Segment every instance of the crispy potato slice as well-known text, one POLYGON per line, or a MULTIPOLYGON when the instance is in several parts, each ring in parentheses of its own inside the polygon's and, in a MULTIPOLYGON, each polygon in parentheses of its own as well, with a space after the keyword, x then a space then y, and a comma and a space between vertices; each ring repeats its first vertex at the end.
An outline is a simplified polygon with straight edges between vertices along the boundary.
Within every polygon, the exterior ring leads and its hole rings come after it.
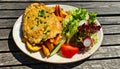
POLYGON ((61 18, 65 18, 68 14, 68 13, 61 9, 62 8, 58 5, 56 5, 55 8, 55 15, 61 17, 61 18))
POLYGON ((48 48, 50 52, 54 49, 54 47, 53 43, 51 43, 48 41, 45 43, 48 48))
POLYGON ((32 46, 27 40, 26 42, 26 46, 29 51, 36 52, 40 50, 42 48, 39 46, 32 46))
POLYGON ((61 38, 61 36, 59 34, 56 38, 55 36, 55 39, 53 43, 56 45, 60 42, 61 38))
POLYGON ((49 56, 50 54, 50 52, 48 48, 44 45, 42 45, 43 52, 45 56, 49 56))
POLYGON ((60 16, 64 18, 68 15, 65 11, 61 10, 60 12, 60 16))
POLYGON ((63 20, 63 18, 59 16, 57 16, 57 20, 58 18, 59 22, 62 22, 63 20))
POLYGON ((54 42, 54 38, 50 38, 49 41, 49 42, 53 43, 54 42))

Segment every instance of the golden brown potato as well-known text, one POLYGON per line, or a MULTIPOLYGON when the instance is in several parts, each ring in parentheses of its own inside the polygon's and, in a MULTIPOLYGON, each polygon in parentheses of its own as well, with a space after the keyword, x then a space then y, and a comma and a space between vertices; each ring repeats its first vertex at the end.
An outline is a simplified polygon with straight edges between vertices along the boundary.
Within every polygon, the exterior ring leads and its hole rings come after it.
POLYGON ((54 47, 53 43, 51 43, 49 41, 45 42, 45 43, 48 48, 50 52, 54 49, 54 47))
POLYGON ((45 56, 49 56, 50 54, 50 52, 48 48, 44 45, 42 45, 42 49, 45 56))
POLYGON ((60 42, 61 38, 61 35, 57 35, 57 37, 55 37, 55 39, 53 43, 56 45, 60 42))
POLYGON ((54 42, 54 38, 50 38, 52 39, 49 39, 49 42, 53 43, 54 42))
POLYGON ((57 20, 58 18, 59 22, 62 22, 63 20, 63 18, 59 16, 57 16, 57 20))
POLYGON ((36 52, 40 50, 42 48, 39 46, 32 46, 27 40, 26 42, 26 46, 28 50, 32 52, 36 52))

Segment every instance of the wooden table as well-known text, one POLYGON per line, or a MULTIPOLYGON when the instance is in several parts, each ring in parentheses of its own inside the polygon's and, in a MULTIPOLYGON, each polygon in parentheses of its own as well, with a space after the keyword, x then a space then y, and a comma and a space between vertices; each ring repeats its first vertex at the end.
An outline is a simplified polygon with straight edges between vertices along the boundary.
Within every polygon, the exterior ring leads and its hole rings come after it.
POLYGON ((44 0, 39 0, 33 1, 35 0, 11 0, 13 1, 7 0, 0 0, 0 68, 7 69, 27 69, 31 68, 50 69, 67 69, 71 68, 76 69, 120 69, 120 0, 112 0, 114 1, 108 0, 99 0, 101 1, 95 0, 72 0, 74 1, 68 0, 48 0, 50 1, 44 0), (71 5, 77 7, 82 7, 88 9, 89 11, 93 11, 98 13, 97 19, 99 20, 102 25, 102 26, 104 33, 104 38, 101 46, 92 56, 87 59, 75 63, 65 64, 53 64, 41 62, 36 60, 29 57, 19 50, 17 46, 15 44, 12 37, 12 29, 15 22, 20 15, 23 14, 24 9, 31 3, 34 3, 32 2, 37 2, 42 3, 42 2, 46 4, 60 4, 71 5))

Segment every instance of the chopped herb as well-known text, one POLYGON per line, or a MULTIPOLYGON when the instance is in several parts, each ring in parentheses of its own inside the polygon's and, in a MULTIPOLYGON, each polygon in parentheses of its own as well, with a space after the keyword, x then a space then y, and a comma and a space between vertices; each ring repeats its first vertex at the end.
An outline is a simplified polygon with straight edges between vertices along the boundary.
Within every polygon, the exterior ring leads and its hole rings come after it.
POLYGON ((50 15, 46 16, 49 17, 49 16, 50 15))
POLYGON ((49 32, 50 32, 50 30, 46 31, 49 32))
POLYGON ((45 15, 45 11, 44 10, 40 10, 38 13, 38 16, 43 17, 45 15))
POLYGON ((45 25, 47 22, 44 22, 45 25))
POLYGON ((40 18, 39 22, 42 24, 42 20, 40 18))
POLYGON ((34 5, 35 8, 38 8, 38 5, 34 5))
POLYGON ((44 31, 46 31, 48 26, 46 26, 48 25, 44 26, 44 31))
POLYGON ((48 11, 45 12, 48 13, 48 11))
POLYGON ((31 27, 31 30, 35 29, 34 28, 34 27, 35 26, 31 27))
POLYGON ((36 26, 40 25, 39 24, 39 21, 38 20, 36 26))
POLYGON ((42 33, 47 34, 48 30, 47 29, 48 26, 46 25, 44 28, 44 32, 42 33))
POLYGON ((40 18, 37 17, 34 19, 38 20, 40 18))
POLYGON ((42 20, 40 19, 38 20, 37 21, 36 27, 37 26, 39 26, 39 24, 42 24, 42 20))
POLYGON ((48 39, 44 37, 43 36, 42 41, 46 41, 48 39))
POLYGON ((48 31, 44 31, 44 34, 46 34, 50 32, 50 30, 46 30, 48 31))
POLYGON ((30 17, 31 16, 27 16, 28 20, 30 17))
POLYGON ((43 17, 46 18, 46 16, 43 17))
POLYGON ((49 13, 52 14, 54 12, 49 13))

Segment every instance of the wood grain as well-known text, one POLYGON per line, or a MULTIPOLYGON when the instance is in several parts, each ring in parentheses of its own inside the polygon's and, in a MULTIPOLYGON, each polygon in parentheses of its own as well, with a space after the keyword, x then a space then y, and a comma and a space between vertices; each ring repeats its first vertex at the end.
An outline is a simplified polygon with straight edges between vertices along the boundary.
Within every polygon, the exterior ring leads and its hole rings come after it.
MULTIPOLYGON (((83 61, 69 64, 61 65, 59 66, 61 67, 65 66, 66 67, 70 67, 75 66, 75 68, 80 67, 80 68, 88 66, 88 68, 89 68, 93 67, 92 68, 100 66, 100 68, 103 67, 103 68, 107 67, 110 68, 115 66, 111 66, 111 64, 116 66, 114 67, 117 68, 118 68, 120 63, 119 64, 120 60, 119 61, 120 57, 120 56, 113 55, 112 57, 108 55, 107 54, 107 52, 111 51, 110 49, 112 48, 108 48, 104 50, 108 50, 106 51, 99 52, 99 50, 98 51, 93 55, 89 58, 83 61), (98 54, 98 52, 100 53, 104 53, 102 54, 101 55, 101 56, 96 55, 95 57, 95 55, 97 52, 98 54), (105 56, 106 53, 107 56, 105 56)), ((60 65, 52 64, 44 63, 33 59, 31 58, 30 58, 24 54, 19 52, 20 53, 16 52, 18 53, 11 53, 13 54, 9 53, 4 53, 4 55, 2 54, 0 54, 0 59, 1 57, 0 62, 0 67, 14 67, 12 68, 19 66, 23 66, 23 68, 25 64, 26 67, 35 67, 31 65, 35 65, 37 66, 42 65, 39 67, 45 68, 43 67, 47 65, 48 67, 51 66, 51 68, 57 66, 57 67, 60 65), (9 57, 10 59, 7 58, 9 57)), ((111 55, 114 53, 108 53, 111 55)), ((111 50, 114 51, 116 50, 111 50)))
MULTIPOLYGON (((15 44, 15 42, 11 39, 9 40, 0 40, 0 49, 1 47, 0 52, 5 52, 8 51, 6 52, 14 51, 12 52, 16 51, 14 52, 18 51, 19 51, 19 50, 15 44)), ((102 46, 113 46, 114 47, 116 45, 120 45, 119 41, 120 43, 120 35, 104 35, 103 42, 102 41, 102 46)))
MULTIPOLYGON (((61 2, 53 3, 55 2, 51 3, 45 3, 48 4, 59 4, 57 3, 61 4, 72 5, 72 6, 85 8, 92 12, 96 12, 100 15, 111 14, 120 14, 120 13, 119 10, 120 12, 119 6, 120 6, 119 2, 111 2, 113 3, 109 2, 82 2, 84 3, 80 2, 74 2, 76 3, 68 2, 63 2, 65 3, 61 2)), ((0 17, 1 15, 0 19, 2 17, 17 17, 21 15, 22 14, 23 14, 24 9, 31 3, 0 3, 0 9, 3 11, 0 11, 0 17)))
MULTIPOLYGON (((49 4, 59 4, 72 5, 72 6, 85 8, 92 9, 92 8, 95 9, 106 8, 110 8, 108 9, 112 8, 110 9, 118 8, 120 7, 120 6, 119 2, 73 2, 75 1, 67 2, 61 2, 63 1, 53 2, 54 1, 50 2, 49 1, 47 2, 48 1, 42 3, 49 4)), ((22 3, 17 3, 11 2, 13 3, 0 3, 0 10, 3 10, 1 9, 6 10, 8 9, 11 10, 9 9, 14 10, 18 10, 16 9, 20 10, 18 9, 24 9, 29 5, 32 3, 33 3, 35 2, 28 3, 30 2, 22 3)), ((39 2, 37 3, 41 3, 43 2, 39 2)), ((118 9, 116 9, 116 10, 117 10, 118 9)), ((102 11, 102 10, 101 9, 101 11, 102 11)))
MULTIPOLYGON (((98 21, 103 25, 120 25, 120 17, 118 16, 114 16, 110 17, 106 16, 107 17, 97 17, 98 21)), ((0 19, 0 28, 12 28, 17 19, 18 18, 12 19, 13 18, 8 19, 6 18, 4 19, 0 19)), ((20 15, 20 14, 19 13, 19 15, 20 15)))
MULTIPOLYGON (((120 34, 120 30, 118 29, 120 29, 120 25, 102 25, 103 30, 104 34, 108 34, 106 35, 113 34, 117 34, 115 33, 119 34, 120 36, 119 32, 120 34)), ((0 31, 1 35, 0 33, 0 39, 6 39, 13 38, 10 36, 10 32, 12 32, 12 28, 10 29, 1 29, 0 31)))
POLYGON ((40 68, 45 69, 72 69, 70 68, 75 69, 119 69, 120 67, 120 0, 11 0, 0 0, 0 69, 32 69, 30 68, 36 69, 40 68), (97 12, 98 14, 97 18, 101 24, 103 29, 104 35, 103 41, 101 46, 92 56, 87 59, 86 60, 74 63, 66 64, 63 65, 59 64, 51 64, 38 61, 29 57, 20 51, 16 45, 12 38, 12 29, 15 22, 20 15, 24 13, 25 8, 33 2, 37 2, 41 3, 43 2, 46 4, 62 4, 85 8, 89 10, 91 12, 97 12))
MULTIPOLYGON (((108 1, 111 2, 119 2, 119 0, 57 0, 58 1, 56 2, 60 1, 64 2, 68 1, 77 2, 104 2, 102 1, 106 2, 108 1)), ((52 2, 57 1, 55 0, 11 0, 13 1, 9 0, 1 0, 1 2, 32 2, 39 1, 37 2, 41 1, 48 2, 46 1, 52 2)))
MULTIPOLYGON (((87 9, 91 12, 96 12, 97 13, 99 17, 103 15, 104 16, 110 16, 108 15, 115 16, 120 16, 120 11, 119 13, 120 9, 118 8, 112 8, 114 9, 108 8, 101 8, 99 9, 87 9), (113 12, 114 12, 114 13, 113 14, 113 12)), ((3 19, 7 18, 5 19, 10 18, 8 19, 12 18, 10 19, 14 18, 17 18, 24 13, 24 10, 8 10, 10 11, 6 10, 2 10, 1 12, 0 10, 0 19, 1 19, 5 18, 3 19)))

